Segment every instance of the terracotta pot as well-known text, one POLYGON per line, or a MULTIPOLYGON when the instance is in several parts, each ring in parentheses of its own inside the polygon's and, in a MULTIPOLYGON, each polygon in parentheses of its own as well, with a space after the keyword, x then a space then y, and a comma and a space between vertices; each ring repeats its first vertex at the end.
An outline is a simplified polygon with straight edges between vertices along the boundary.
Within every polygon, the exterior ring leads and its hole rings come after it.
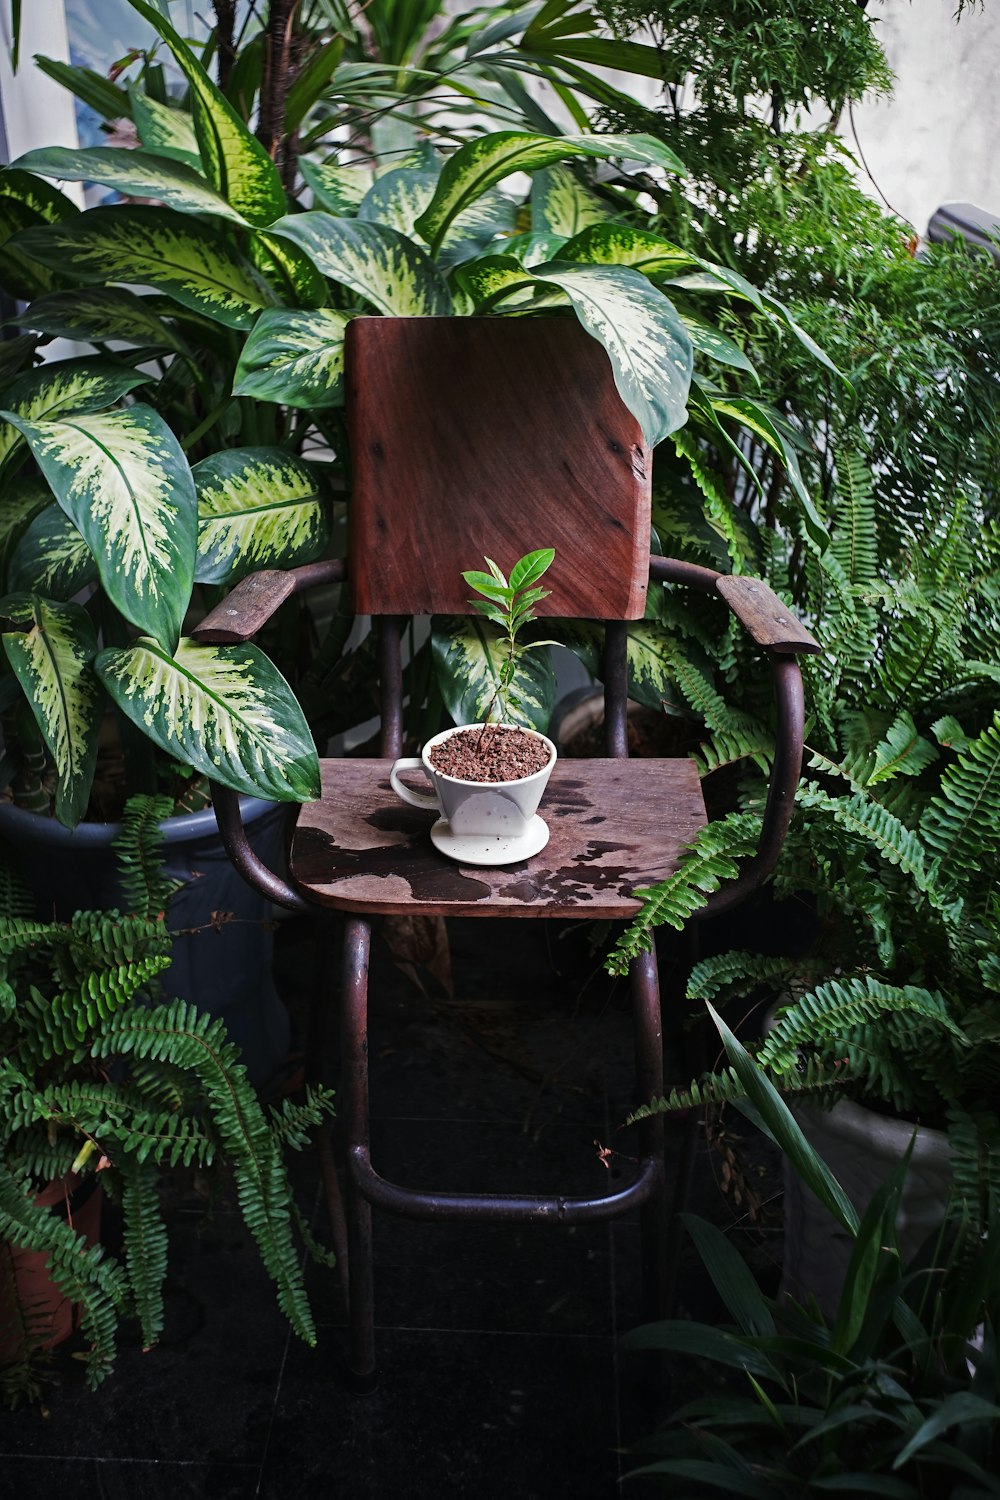
MULTIPOLYGON (((904 1261, 913 1257, 930 1234, 942 1224, 951 1186, 950 1142, 946 1133, 880 1114, 845 1099, 828 1112, 800 1107, 792 1112, 811 1145, 824 1160, 860 1215, 901 1159, 911 1139, 915 1140, 897 1218, 897 1232, 904 1261)), ((803 1302, 813 1295, 829 1319, 836 1313, 854 1242, 785 1163, 785 1243, 782 1291, 803 1302)))
MULTIPOLYGON (((66 1297, 49 1276, 46 1252, 32 1251, 8 1244, 0 1247, 0 1365, 12 1364, 26 1357, 31 1350, 52 1348, 69 1337, 78 1325, 79 1307, 66 1297), (30 1332, 24 1321, 24 1312, 30 1313, 30 1332)), ((51 1184, 34 1198, 37 1205, 50 1208, 52 1214, 69 1222, 85 1248, 99 1241, 102 1195, 99 1181, 93 1176, 83 1179, 71 1176, 51 1184)))

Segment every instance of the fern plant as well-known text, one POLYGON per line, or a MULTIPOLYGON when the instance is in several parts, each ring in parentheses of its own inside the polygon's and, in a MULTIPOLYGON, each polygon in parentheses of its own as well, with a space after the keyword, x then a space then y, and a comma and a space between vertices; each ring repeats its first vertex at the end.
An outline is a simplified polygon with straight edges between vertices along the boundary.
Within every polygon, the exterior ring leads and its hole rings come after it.
MULTIPOLYGON (((67 923, 40 923, 24 916, 16 881, 7 870, 0 888, 0 1241, 17 1250, 44 1253, 54 1285, 79 1307, 91 1387, 107 1376, 115 1356, 117 1323, 124 1314, 139 1318, 144 1346, 155 1345, 163 1326, 163 1291, 168 1245, 158 1189, 162 1168, 225 1166, 232 1173, 241 1210, 277 1290, 279 1304, 297 1333, 311 1344, 316 1336, 304 1290, 283 1149, 301 1147, 330 1110, 330 1096, 322 1089, 269 1113, 262 1108, 221 1022, 181 1001, 158 1001, 170 959, 163 907, 169 893, 157 872, 158 809, 153 798, 131 802, 117 847, 125 884, 138 909, 130 914, 79 912, 67 923), (72 1226, 35 1202, 42 1185, 71 1176, 84 1180, 94 1175, 123 1213, 123 1252, 118 1260, 96 1245, 86 1249, 72 1226)), ((0 1328, 0 1344, 8 1353, 0 1387, 9 1400, 37 1389, 44 1330, 9 1285, 0 1301, 14 1327, 0 1328)), ((10 1254, 0 1260, 0 1276, 10 1272, 10 1254)))
MULTIPOLYGON (((806 783, 800 795, 793 860, 776 882, 780 893, 812 896, 819 920, 814 949, 803 959, 763 959, 750 953, 728 953, 703 960, 690 975, 688 996, 699 1003, 779 995, 787 1001, 754 1056, 767 1077, 786 1094, 826 1105, 847 1095, 951 1132, 958 1192, 975 1223, 996 1203, 1000 1184, 1000 814, 1000 711, 977 734, 968 736, 951 716, 935 722, 930 740, 918 734, 909 715, 901 715, 863 756, 856 747, 838 763, 814 751, 810 762, 819 777, 806 783)), ((661 919, 679 926, 720 873, 744 851, 746 830, 736 817, 703 830, 684 864, 666 884, 646 894, 644 911, 619 943, 612 962, 619 967, 648 939, 649 924, 661 919)), ((743 1087, 735 1075, 723 1070, 650 1105, 665 1110, 741 1098, 743 1087)))

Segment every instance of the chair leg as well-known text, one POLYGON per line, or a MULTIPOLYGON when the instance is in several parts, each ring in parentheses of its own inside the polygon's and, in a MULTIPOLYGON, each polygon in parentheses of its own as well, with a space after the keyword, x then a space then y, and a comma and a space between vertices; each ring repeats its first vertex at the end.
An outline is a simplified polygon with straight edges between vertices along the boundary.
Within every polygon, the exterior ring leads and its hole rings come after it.
POLYGON ((370 923, 360 918, 348 917, 344 930, 341 1036, 342 1086, 348 1167, 346 1201, 348 1226, 349 1275, 348 1310, 350 1330, 349 1374, 352 1388, 360 1394, 374 1389, 377 1382, 374 1339, 374 1304, 371 1207, 359 1190, 350 1173, 351 1151, 369 1149, 369 1107, 367 1011, 368 1007, 368 974, 371 932, 370 923))
MULTIPOLYGON (((664 1129, 662 1116, 656 1115, 640 1123, 639 1138, 642 1157, 659 1162, 658 1187, 640 1210, 643 1314, 647 1320, 654 1321, 665 1316, 665 1297, 666 1209, 664 1175, 664 1129)), ((645 1103, 663 1093, 663 1045, 658 973, 655 953, 646 953, 633 960, 630 968, 634 1029, 636 1080, 639 1103, 645 1103)))

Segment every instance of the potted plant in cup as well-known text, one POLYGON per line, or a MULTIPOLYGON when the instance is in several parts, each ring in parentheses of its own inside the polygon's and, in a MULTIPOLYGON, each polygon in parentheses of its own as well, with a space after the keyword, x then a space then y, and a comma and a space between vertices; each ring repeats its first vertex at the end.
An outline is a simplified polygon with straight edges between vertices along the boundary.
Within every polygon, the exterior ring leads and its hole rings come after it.
POLYGON ((396 794, 412 805, 440 810, 441 817, 431 830, 431 839, 442 852, 471 864, 501 864, 527 858, 543 849, 549 838, 548 827, 536 812, 556 759, 555 744, 528 723, 521 695, 530 683, 529 653, 555 643, 520 639, 520 631, 534 619, 534 605, 550 592, 537 585, 555 557, 554 549, 538 549, 516 561, 508 579, 492 559, 485 559, 490 572, 466 571, 461 576, 482 598, 470 601, 493 629, 489 659, 494 667, 493 688, 479 705, 484 722, 444 730, 429 740, 419 758, 398 758, 389 776, 396 794), (432 796, 414 791, 401 780, 401 771, 422 768, 435 790, 432 796))

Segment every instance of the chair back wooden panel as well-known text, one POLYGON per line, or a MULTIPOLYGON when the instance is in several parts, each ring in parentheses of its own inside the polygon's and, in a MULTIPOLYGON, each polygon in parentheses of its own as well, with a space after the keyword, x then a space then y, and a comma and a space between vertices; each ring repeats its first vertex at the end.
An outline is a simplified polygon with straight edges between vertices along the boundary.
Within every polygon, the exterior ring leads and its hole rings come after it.
POLYGON ((648 580, 651 458, 637 423, 617 395, 607 354, 573 318, 411 318, 359 317, 348 325, 345 362, 353 477, 350 511, 349 573, 355 611, 365 614, 471 613, 470 590, 459 575, 492 556, 505 571, 529 549, 554 546, 557 557, 544 582, 552 591, 537 613, 568 618, 636 619, 642 617, 648 580))

